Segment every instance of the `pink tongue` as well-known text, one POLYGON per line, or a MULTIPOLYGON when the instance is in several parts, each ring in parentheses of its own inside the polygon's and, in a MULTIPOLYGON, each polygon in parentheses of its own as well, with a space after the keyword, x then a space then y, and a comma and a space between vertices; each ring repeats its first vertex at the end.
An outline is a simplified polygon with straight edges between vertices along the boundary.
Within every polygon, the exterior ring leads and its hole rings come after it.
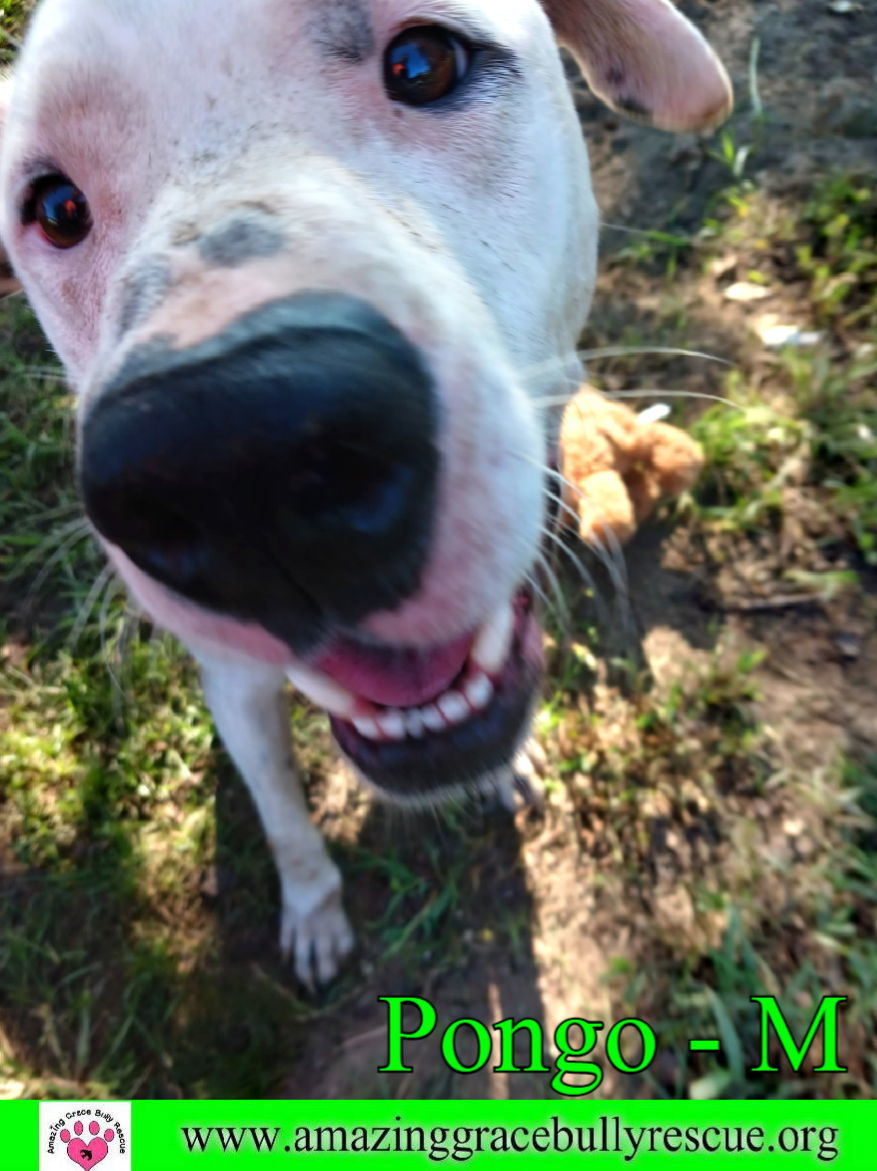
POLYGON ((384 706, 410 708, 424 705, 447 691, 466 663, 472 644, 472 636, 468 636, 440 648, 389 648, 366 645, 343 639, 335 643, 314 665, 348 690, 361 698, 384 706))

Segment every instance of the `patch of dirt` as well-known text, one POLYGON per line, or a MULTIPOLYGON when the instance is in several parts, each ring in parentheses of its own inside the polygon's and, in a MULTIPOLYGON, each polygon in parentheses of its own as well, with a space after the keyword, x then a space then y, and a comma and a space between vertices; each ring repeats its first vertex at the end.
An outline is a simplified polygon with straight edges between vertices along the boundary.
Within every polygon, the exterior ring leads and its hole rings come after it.
MULTIPOLYGON (((685 971, 685 958, 720 948, 730 927, 721 885, 746 872, 750 886, 732 893, 762 928, 781 985, 817 952, 828 991, 843 989, 842 967, 817 947, 796 911, 788 918, 785 883, 807 886, 807 869, 821 864, 822 817, 842 819, 843 810, 797 800, 797 785, 766 784, 769 777, 828 777, 841 754, 877 753, 877 607, 868 593, 831 604, 766 605, 742 612, 720 582, 716 561, 687 536, 654 526, 641 533, 628 555, 634 609, 642 637, 643 659, 661 695, 714 660, 756 651, 765 659, 752 676, 751 719, 763 726, 765 738, 714 793, 686 768, 703 768, 711 749, 660 729, 650 751, 625 701, 612 688, 595 688, 598 723, 580 770, 550 788, 545 815, 520 814, 513 829, 487 830, 471 872, 491 875, 462 901, 460 962, 432 977, 428 955, 421 972, 367 974, 352 1005, 326 1018, 279 1094, 304 1097, 389 1096, 515 1097, 548 1095, 548 1074, 453 1076, 442 1063, 435 1041, 414 1047, 416 1073, 398 1082, 374 1073, 386 1051, 385 1019, 378 994, 428 995, 441 1004, 442 1020, 532 1016, 544 1022, 549 1039, 558 1022, 575 1015, 610 1022, 632 1004, 645 1019, 667 1019, 668 973, 714 983, 715 973, 685 971), (489 925, 499 906, 513 909, 522 928, 513 945, 491 943, 489 925), (627 793, 619 789, 624 753, 630 757, 627 793)), ((768 194, 805 200, 817 179, 834 169, 860 171, 877 166, 876 10, 864 3, 841 16, 824 0, 777 3, 718 0, 685 6, 723 56, 734 81, 739 106, 726 132, 755 150, 755 183, 768 194), (749 71, 754 39, 758 43, 757 85, 765 116, 753 127, 749 71)), ((699 228, 717 195, 731 183, 728 165, 716 157, 716 142, 689 136, 672 137, 624 122, 598 104, 579 81, 576 98, 591 150, 595 185, 607 224, 685 233, 699 228)), ((666 308, 667 277, 640 272, 614 273, 611 258, 630 238, 608 225, 604 233, 604 271, 587 340, 613 343, 635 322, 641 344, 666 308)), ((703 349, 757 365, 751 306, 729 305, 721 290, 737 276, 733 262, 721 274, 686 271, 677 294, 703 349)), ((858 1025, 850 1039, 850 1083, 811 1078, 805 1093, 817 1096, 868 1093, 867 1038, 858 1025)), ((668 1047, 651 1073, 665 1093, 688 1093, 695 1074, 668 1047)), ((718 377, 672 360, 661 363, 662 384, 714 392, 718 377)), ((608 1075, 597 1096, 653 1096, 654 1082, 608 1075)), ((563 725, 547 739, 554 764, 582 745, 565 742, 563 725)), ((353 893, 354 913, 370 920, 370 896, 360 888, 353 893)), ((626 376, 601 369, 604 387, 618 389, 626 376)), ((696 731, 721 737, 707 718, 696 731)))
MULTIPOLYGON (((834 11, 828 0, 787 0, 760 2, 749 0, 703 0, 680 5, 705 33, 727 67, 735 89, 736 111, 723 130, 741 145, 757 141, 756 182, 773 194, 807 191, 816 179, 832 170, 870 170, 877 155, 877 92, 874 85, 874 63, 877 58, 877 9, 863 1, 844 16, 834 11), (756 78, 764 115, 758 127, 752 125, 751 57, 755 41, 758 45, 756 78)), ((672 136, 626 122, 600 104, 580 80, 576 86, 577 103, 590 147, 596 194, 606 222, 644 229, 685 230, 699 227, 714 195, 728 185, 728 167, 715 157, 716 140, 693 135, 672 136)), ((608 229, 604 237, 604 255, 625 243, 624 238, 608 229)))
MULTIPOLYGON (((217 802, 217 862, 196 891, 178 892, 167 913, 191 904, 190 932, 217 931, 216 963, 224 973, 210 995, 230 999, 249 994, 254 969, 268 996, 289 1001, 288 1029, 266 1041, 257 1004, 229 1039, 222 1072, 199 1070, 200 1041, 222 1016, 192 972, 184 1048, 192 1068, 169 1075, 161 1092, 234 1096, 234 1060, 256 1065, 279 1048, 290 1069, 272 1090, 282 1098, 509 1098, 549 1096, 550 1074, 451 1074, 437 1049, 442 1024, 454 1019, 532 1018, 545 1023, 547 1066, 555 1061, 551 1041, 556 1024, 573 1016, 610 1022, 635 1012, 660 1030, 659 1058, 647 1078, 606 1075, 597 1097, 687 1096, 711 1066, 686 1062, 686 1039, 716 1024, 709 989, 731 1013, 741 992, 794 989, 799 972, 816 971, 826 994, 844 991, 843 952, 814 937, 810 905, 826 899, 839 920, 865 939, 877 937, 873 902, 856 901, 831 874, 839 834, 859 832, 847 796, 830 781, 842 753, 862 760, 877 754, 877 607, 873 583, 830 601, 784 604, 773 587, 784 552, 767 536, 741 557, 738 547, 705 544, 692 529, 655 524, 641 532, 627 553, 635 636, 612 649, 635 661, 638 679, 558 662, 566 703, 549 721, 546 808, 508 818, 467 810, 448 819, 404 817, 374 807, 343 770, 325 767, 325 746, 300 745, 316 814, 346 875, 348 905, 362 944, 354 969, 318 1002, 304 1006, 274 959, 274 926, 255 914, 240 889, 252 881, 263 896, 273 881, 259 828, 240 786, 221 769, 217 802), (414 1075, 378 1075, 387 1047, 385 1011, 378 996, 427 996, 441 1009, 435 1036, 412 1047, 414 1075), (254 882, 242 857, 255 841, 260 855, 254 882), (761 573, 769 583, 761 592, 749 588, 761 573)), ((839 16, 826 0, 692 0, 685 8, 705 30, 733 74, 739 105, 727 132, 739 146, 752 145, 754 181, 764 192, 799 202, 832 169, 877 169, 877 11, 865 0, 839 16), (749 95, 751 51, 756 38, 762 118, 754 125, 749 95)), ((681 263, 677 274, 616 265, 617 252, 631 240, 614 225, 686 234, 696 230, 732 177, 713 140, 670 136, 622 122, 577 85, 577 101, 591 149, 595 184, 604 215, 604 270, 587 341, 616 342, 634 331, 640 345, 666 328, 669 299, 702 349, 740 361, 757 385, 764 364, 751 328, 755 308, 727 302, 722 290, 746 274, 746 256, 705 274, 681 263)), ((845 1035, 848 1078, 765 1081, 758 1093, 824 1097, 874 1095, 873 1038, 877 1018, 863 1010, 845 1035)), ((716 392, 720 375, 680 359, 661 359, 659 383, 695 392, 716 392)), ((41 1068, 42 1024, 15 1006, 6 1047, 41 1068)), ((598 372, 606 389, 625 389, 634 367, 609 365, 598 372)), ((782 309, 795 314, 795 290, 786 290, 782 309)), ((154 979, 175 1004, 162 969, 154 979)), ((581 587, 567 574, 570 596, 581 587)))
MULTIPOLYGON (((757 755, 719 776, 716 792, 697 775, 713 751, 708 743, 688 744, 689 736, 722 736, 708 721, 657 730, 652 745, 630 717, 631 699, 598 685, 595 707, 600 719, 590 742, 590 765, 550 790, 545 814, 520 813, 513 824, 486 824, 467 845, 470 867, 455 923, 457 955, 450 962, 425 950, 416 969, 381 961, 379 947, 364 928, 361 979, 342 1009, 325 1013, 277 1096, 299 1098, 393 1097, 538 1098, 551 1096, 548 1074, 493 1074, 455 1075, 443 1063, 437 1040, 447 1023, 462 1017, 485 1021, 531 1017, 545 1026, 545 1060, 552 1069, 554 1029, 571 1016, 612 1023, 634 1006, 638 1016, 667 1028, 668 1003, 680 992, 667 983, 684 972, 685 958, 720 950, 730 925, 724 894, 752 914, 781 987, 811 960, 819 965, 831 993, 845 990, 843 966, 814 941, 795 901, 825 862, 825 818, 843 817, 843 808, 801 800, 796 778, 827 782, 840 755, 877 752, 877 605, 730 617, 717 637, 729 664, 745 649, 759 648, 767 657, 754 676, 756 699, 750 716, 766 733, 757 755), (404 1076, 378 1075, 387 1053, 386 1013, 377 996, 425 996, 440 1009, 434 1038, 406 1048, 415 1073, 404 1076), (511 914, 520 926, 516 938, 496 929, 497 920, 511 914)), ((708 645, 709 620, 682 575, 656 560, 650 533, 630 553, 634 568, 644 552, 651 569, 634 591, 634 607, 642 621, 645 656, 661 692, 704 667, 717 647, 708 645)), ((692 1076, 669 1046, 662 1051, 648 1081, 608 1073, 594 1097, 652 1097, 656 1080, 666 1093, 688 1093, 692 1076)), ((386 883, 364 875, 352 886, 348 900, 356 921, 367 924, 380 918, 386 883)), ((852 1092, 859 1096, 870 1076, 866 1056, 871 1043, 858 1024, 846 1037, 852 1092)), ((353 831, 376 843, 388 832, 380 810, 353 831)), ((810 1078, 804 1094, 829 1097, 845 1092, 836 1080, 810 1078)), ((568 753, 563 726, 558 730, 554 761, 568 753)), ((337 777, 328 786, 350 798, 349 782, 337 777)), ((403 856, 417 867, 417 846, 403 856)), ((407 830, 434 834, 435 825, 407 830)))

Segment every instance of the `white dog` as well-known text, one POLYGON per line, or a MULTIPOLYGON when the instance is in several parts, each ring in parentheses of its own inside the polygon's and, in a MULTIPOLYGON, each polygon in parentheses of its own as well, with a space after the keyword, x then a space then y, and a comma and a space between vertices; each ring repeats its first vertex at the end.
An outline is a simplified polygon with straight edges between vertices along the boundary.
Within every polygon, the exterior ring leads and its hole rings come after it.
POLYGON ((615 107, 665 128, 713 126, 730 110, 728 76, 697 31, 665 0, 229 0, 43 0, 5 93, 0 237, 78 396, 79 468, 85 507, 116 569, 144 609, 197 655, 216 724, 258 806, 279 869, 283 902, 281 939, 303 981, 329 980, 351 945, 338 872, 310 820, 293 764, 282 686, 286 678, 329 712, 340 748, 366 779, 391 799, 423 802, 466 787, 501 784, 528 726, 540 674, 541 642, 527 586, 545 516, 548 433, 537 399, 569 390, 580 373, 574 351, 592 298, 598 225, 586 155, 556 44, 572 49, 595 92, 615 107))

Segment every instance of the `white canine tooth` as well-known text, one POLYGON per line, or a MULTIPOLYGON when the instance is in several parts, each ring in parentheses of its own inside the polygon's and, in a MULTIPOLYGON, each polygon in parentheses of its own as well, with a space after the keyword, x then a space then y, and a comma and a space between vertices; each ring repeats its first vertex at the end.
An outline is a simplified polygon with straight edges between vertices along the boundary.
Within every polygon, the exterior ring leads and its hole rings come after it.
POLYGON ((332 715, 345 719, 351 716, 357 704, 356 697, 350 692, 325 674, 302 663, 296 663, 286 668, 286 674, 292 684, 317 706, 322 708, 332 715))
POLYGON ((432 732, 441 732, 445 730, 447 725, 444 717, 435 705, 431 705, 425 708, 419 710, 419 714, 426 729, 432 732))
POLYGON ((424 717, 420 710, 415 709, 407 713, 405 717, 407 734, 413 738, 418 739, 423 738, 425 731, 424 717))
POLYGON ((353 725, 359 734, 364 738, 370 741, 379 741, 381 738, 381 731, 376 720, 365 718, 361 718, 353 721, 353 725))
POLYGON ((509 602, 501 609, 483 626, 476 639, 471 656, 472 660, 489 675, 496 674, 504 664, 508 654, 514 630, 514 606, 509 602))
POLYGON ((402 712, 393 710, 388 712, 379 718, 377 722, 380 729, 387 738, 391 740, 396 741, 404 739, 406 735, 406 725, 405 718, 402 712))
POLYGON ((454 724, 463 723, 470 715, 469 704, 460 692, 452 691, 445 694, 438 702, 439 709, 449 723, 454 724))
POLYGON ((485 673, 480 672, 465 684, 464 691, 465 697, 472 708, 477 711, 482 711, 488 706, 494 694, 495 689, 493 683, 485 673))

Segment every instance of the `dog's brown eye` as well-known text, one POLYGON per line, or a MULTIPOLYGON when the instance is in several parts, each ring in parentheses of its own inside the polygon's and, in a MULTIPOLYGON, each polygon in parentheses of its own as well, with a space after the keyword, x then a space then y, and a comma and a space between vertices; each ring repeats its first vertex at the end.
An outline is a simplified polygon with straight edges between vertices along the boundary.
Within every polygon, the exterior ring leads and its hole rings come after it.
POLYGON ((81 190, 62 174, 45 175, 36 181, 24 206, 22 216, 22 223, 37 223, 46 239, 56 248, 67 249, 79 244, 90 233, 92 222, 88 203, 81 190))
POLYGON ((413 106, 426 106, 450 95, 467 76, 471 63, 471 50, 460 38, 437 26, 426 26, 407 29, 390 44, 385 56, 385 85, 391 99, 413 106))

